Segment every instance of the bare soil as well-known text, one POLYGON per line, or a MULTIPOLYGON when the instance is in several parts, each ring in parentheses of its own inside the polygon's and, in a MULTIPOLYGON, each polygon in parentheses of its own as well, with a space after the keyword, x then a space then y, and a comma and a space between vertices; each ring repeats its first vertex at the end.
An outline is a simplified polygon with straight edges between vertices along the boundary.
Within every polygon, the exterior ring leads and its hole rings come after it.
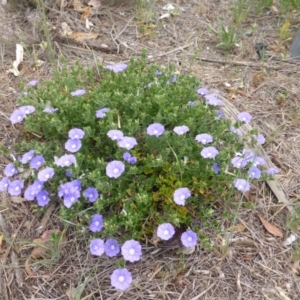
MULTIPOLYGON (((205 87, 218 93, 240 111, 249 111, 253 116, 252 126, 259 129, 267 138, 264 149, 280 172, 276 177, 288 199, 288 203, 280 203, 265 182, 258 184, 244 200, 238 214, 237 223, 233 226, 224 221, 222 233, 207 232, 214 244, 213 249, 207 249, 200 244, 192 254, 186 255, 180 254, 180 249, 161 249, 148 245, 143 246, 144 255, 141 261, 127 266, 134 276, 133 286, 123 294, 110 287, 110 276, 117 260, 91 257, 88 252, 88 233, 79 233, 70 228, 67 232, 68 241, 63 249, 56 252, 51 259, 29 259, 35 245, 31 242, 40 236, 45 229, 61 228, 58 209, 52 205, 44 217, 36 214, 29 203, 15 201, 2 193, 0 204, 0 299, 10 300, 31 299, 144 299, 183 299, 187 300, 206 299, 216 300, 221 299, 267 299, 278 300, 299 299, 300 289, 299 265, 294 256, 297 252, 296 243, 286 247, 282 244, 291 233, 288 226, 290 211, 298 202, 300 185, 300 135, 299 84, 300 67, 295 60, 281 58, 281 54, 287 54, 291 39, 284 42, 279 38, 279 30, 284 21, 281 15, 273 8, 258 16, 252 11, 239 27, 237 43, 230 52, 216 49, 217 38, 207 27, 208 22, 218 28, 218 18, 229 25, 232 16, 231 1, 189 0, 172 3, 180 13, 159 20, 167 1, 153 1, 146 10, 126 1, 122 4, 111 3, 103 4, 87 18, 95 25, 88 31, 82 19, 82 13, 75 11, 68 1, 53 1, 46 11, 49 33, 55 56, 54 61, 40 45, 46 38, 43 31, 43 16, 37 8, 27 6, 13 7, 0 7, 0 48, 1 60, 0 83, 0 146, 8 147, 13 154, 13 145, 19 141, 22 134, 22 126, 11 126, 9 116, 15 107, 20 85, 34 79, 44 80, 51 78, 54 63, 57 68, 61 67, 58 56, 63 56, 70 66, 78 61, 87 66, 103 63, 128 62, 131 57, 138 57, 146 48, 149 63, 154 62, 164 65, 171 63, 175 65, 178 72, 192 74, 199 78, 205 87), (20 67, 21 75, 17 77, 7 72, 15 58, 15 43, 23 43, 25 47, 24 62, 20 67), (97 39, 75 40, 62 34, 61 25, 65 21, 74 32, 98 33, 97 39), (269 234, 258 218, 257 213, 284 232, 282 238, 269 234), (260 62, 255 51, 255 45, 258 41, 265 43, 271 56, 260 62), (249 34, 242 33, 253 24, 257 24, 255 30, 249 34), (254 203, 255 209, 247 209, 249 202, 254 203), (45 62, 37 68, 37 59, 45 62)), ((289 15, 291 24, 290 37, 294 37, 299 25, 299 13, 294 12, 289 15)), ((12 159, 8 154, 0 157, 0 170, 12 159)))

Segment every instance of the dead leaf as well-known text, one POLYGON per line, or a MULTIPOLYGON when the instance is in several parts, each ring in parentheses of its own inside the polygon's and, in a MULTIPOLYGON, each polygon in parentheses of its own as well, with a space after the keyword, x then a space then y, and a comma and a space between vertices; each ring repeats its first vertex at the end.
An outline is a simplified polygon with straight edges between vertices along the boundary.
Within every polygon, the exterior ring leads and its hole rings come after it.
MULTIPOLYGON (((33 250, 31 254, 31 257, 35 259, 46 258, 51 258, 51 255, 53 251, 53 247, 57 246, 50 243, 49 244, 49 240, 52 234, 59 235, 62 233, 59 229, 54 229, 52 230, 47 230, 42 234, 41 238, 36 239, 32 242, 36 245, 33 250)), ((63 236, 58 243, 58 250, 62 250, 65 245, 67 241, 67 237, 63 236)))
POLYGON ((79 42, 82 42, 83 40, 90 39, 94 39, 98 37, 98 33, 89 32, 89 33, 80 32, 77 32, 73 33, 67 36, 69 36, 69 37, 74 39, 79 42))
POLYGON ((30 258, 28 258, 25 263, 25 270, 27 274, 31 277, 32 277, 36 276, 34 272, 31 270, 30 265, 30 258))
POLYGON ((84 5, 80 0, 74 0, 73 3, 73 7, 75 11, 80 12, 84 12, 88 6, 84 5))
POLYGON ((92 9, 97 11, 100 7, 101 5, 101 1, 99 0, 92 0, 88 2, 89 7, 93 8, 92 9))
POLYGON ((91 13, 91 9, 88 5, 88 8, 87 6, 81 17, 81 21, 84 22, 85 22, 88 17, 89 17, 91 13))
POLYGON ((239 223, 240 224, 237 224, 228 228, 227 231, 230 232, 243 232, 246 228, 243 224, 239 223))
POLYGON ((246 192, 245 191, 244 196, 248 202, 250 202, 255 203, 256 199, 256 195, 250 190, 246 192))
POLYGON ((291 268, 292 272, 296 275, 300 275, 300 260, 296 260, 293 264, 291 268))
POLYGON ((283 237, 283 233, 282 232, 279 228, 267 221, 262 217, 259 215, 257 215, 260 220, 267 231, 272 234, 279 237, 283 237))

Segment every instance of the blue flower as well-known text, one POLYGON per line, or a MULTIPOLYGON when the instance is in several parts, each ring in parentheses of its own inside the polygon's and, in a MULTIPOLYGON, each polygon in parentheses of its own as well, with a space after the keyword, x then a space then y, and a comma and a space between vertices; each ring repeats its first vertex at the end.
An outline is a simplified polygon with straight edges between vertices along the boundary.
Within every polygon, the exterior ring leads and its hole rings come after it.
POLYGON ((120 251, 120 247, 118 243, 115 239, 110 239, 112 238, 108 239, 107 239, 104 245, 104 250, 106 255, 110 257, 113 257, 117 255, 120 251))
POLYGON ((103 118, 107 115, 106 114, 109 110, 109 108, 103 108, 96 111, 96 117, 99 118, 103 118))
POLYGON ((79 89, 77 90, 76 90, 70 93, 72 96, 81 96, 87 93, 86 92, 84 89, 79 89))
POLYGON ((101 256, 104 252, 104 241, 101 239, 98 238, 91 240, 90 245, 90 253, 93 255, 97 256, 101 256))
POLYGON ((242 112, 238 114, 238 119, 243 122, 247 123, 251 123, 250 122, 252 118, 251 114, 247 112, 242 112))
POLYGON ((157 229, 157 236, 163 240, 168 240, 172 238, 175 233, 175 231, 173 225, 170 223, 162 223, 164 224, 160 224, 157 229))
POLYGON ((65 144, 65 149, 70 152, 74 153, 78 151, 79 151, 80 147, 81 149, 82 144, 80 139, 68 139, 66 143, 65 144))
POLYGON ((93 216, 92 214, 92 219, 90 223, 89 228, 92 232, 100 232, 102 230, 103 226, 103 219, 102 215, 98 214, 94 214, 93 216))
POLYGON ((158 123, 154 123, 150 125, 147 128, 147 134, 150 135, 158 137, 159 136, 163 134, 165 130, 163 125, 158 123))
POLYGON ((234 180, 234 184, 237 189, 242 192, 246 192, 250 190, 250 186, 249 182, 244 179, 241 179, 239 178, 234 180))
POLYGON ((128 65, 124 63, 117 63, 119 64, 111 65, 104 66, 104 68, 112 71, 116 73, 122 72, 126 70, 128 67, 128 65))
POLYGON ((188 126, 184 125, 180 126, 178 126, 174 127, 173 131, 179 135, 182 135, 188 132, 189 130, 188 126))
POLYGON ((259 169, 256 167, 252 167, 248 170, 249 178, 254 179, 259 179, 261 177, 261 173, 260 169, 259 169))
POLYGON ((136 144, 137 146, 137 142, 135 138, 131 137, 128 137, 126 136, 124 137, 118 141, 118 145, 120 148, 124 148, 128 150, 131 150, 136 144))
POLYGON ((203 149, 200 153, 203 158, 208 158, 210 159, 215 158, 216 154, 217 156, 219 152, 215 147, 205 147, 207 148, 203 148, 203 149))
POLYGON ((99 196, 99 195, 98 191, 94 188, 92 187, 88 187, 90 188, 85 189, 83 192, 84 197, 90 202, 92 203, 96 201, 99 196))
POLYGON ((120 161, 115 160, 107 164, 106 169, 106 175, 111 178, 118 178, 124 172, 125 168, 125 167, 124 163, 120 161))
POLYGON ((198 239, 197 235, 194 231, 190 230, 189 230, 185 232, 181 235, 181 241, 184 246, 188 248, 190 247, 194 247, 197 243, 197 239, 198 239))
POLYGON ((185 187, 181 188, 176 189, 173 195, 173 199, 176 204, 184 206, 185 204, 186 199, 188 199, 191 195, 191 193, 189 189, 185 187))

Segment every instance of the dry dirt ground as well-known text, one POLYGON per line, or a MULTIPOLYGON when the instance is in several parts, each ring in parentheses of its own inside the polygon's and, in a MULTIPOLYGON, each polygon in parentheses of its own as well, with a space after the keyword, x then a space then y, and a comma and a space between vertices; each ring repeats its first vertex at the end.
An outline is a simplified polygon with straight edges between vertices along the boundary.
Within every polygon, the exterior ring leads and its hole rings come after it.
MULTIPOLYGON (((263 12, 258 17, 253 11, 238 28, 237 45, 227 52, 215 48, 218 39, 207 27, 208 22, 218 28, 218 17, 228 24, 233 18, 231 6, 232 1, 189 0, 172 3, 180 13, 160 20, 166 1, 152 1, 146 10, 127 3, 102 5, 87 18, 95 25, 90 31, 98 34, 96 38, 84 40, 68 38, 61 33, 61 24, 65 21, 74 32, 89 32, 82 21, 82 12, 75 11, 71 6, 60 6, 71 1, 52 1, 46 12, 50 38, 55 54, 65 57, 70 66, 77 61, 85 65, 100 63, 128 62, 131 57, 138 57, 145 48, 150 61, 165 65, 172 62, 179 72, 192 74, 198 77, 206 87, 217 92, 238 110, 250 112, 253 116, 252 125, 260 130, 267 138, 264 149, 280 172, 276 177, 282 186, 289 203, 280 203, 265 182, 257 185, 243 201, 235 226, 230 229, 230 224, 224 222, 222 234, 207 232, 214 243, 213 249, 209 250, 199 245, 194 253, 187 255, 178 254, 176 249, 159 249, 145 244, 143 260, 128 266, 134 277, 133 285, 124 293, 118 292, 111 287, 109 277, 114 267, 112 260, 92 258, 88 253, 86 233, 78 233, 69 228, 67 245, 49 259, 27 261, 31 254, 34 239, 40 237, 42 231, 37 228, 43 223, 45 229, 59 228, 60 224, 57 208, 50 207, 45 218, 36 214, 26 202, 16 203, 2 193, 0 208, 0 299, 10 300, 33 299, 182 299, 190 300, 203 299, 268 299, 277 300, 300 299, 300 280, 295 255, 297 251, 296 243, 286 247, 282 245, 291 232, 289 226, 289 211, 298 203, 300 184, 300 137, 299 84, 300 66, 290 60, 267 58, 263 63, 258 58, 253 45, 259 42, 264 42, 276 57, 286 53, 291 41, 282 42, 278 33, 284 21, 275 8, 263 12), (257 213, 284 232, 281 238, 268 233, 259 220, 257 213), (254 31, 248 34, 242 33, 256 23, 254 31), (249 210, 245 204, 251 200, 256 206, 249 210)), ((14 108, 20 84, 33 79, 43 80, 51 77, 51 57, 39 45, 46 40, 42 30, 44 22, 41 14, 34 8, 4 8, 0 7, 0 48, 1 54, 0 89, 0 146, 10 147, 20 139, 22 131, 11 126, 9 116, 14 108), (15 58, 15 43, 23 43, 25 47, 24 61, 21 67, 21 75, 17 77, 6 73, 15 58), (36 67, 37 59, 45 62, 42 66, 36 67)), ((299 25, 299 13, 291 12, 289 33, 292 38, 299 25)), ((1 155, 0 160, 0 170, 11 160, 10 156, 1 155)), ((53 62, 60 67, 56 57, 53 62)))

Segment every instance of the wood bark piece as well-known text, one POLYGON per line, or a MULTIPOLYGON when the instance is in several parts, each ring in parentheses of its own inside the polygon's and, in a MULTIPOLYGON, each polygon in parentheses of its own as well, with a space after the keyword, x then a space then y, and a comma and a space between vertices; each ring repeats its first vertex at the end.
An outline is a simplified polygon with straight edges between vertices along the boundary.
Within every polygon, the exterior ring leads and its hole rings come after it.
MULTIPOLYGON (((289 211, 293 212, 294 210, 282 186, 275 176, 274 180, 268 180, 266 181, 268 185, 276 197, 279 203, 284 203, 282 204, 286 205, 289 210, 289 211)), ((218 95, 220 99, 224 102, 224 105, 222 106, 222 110, 227 118, 230 119, 238 120, 238 116, 239 112, 234 106, 232 103, 231 103, 225 98, 220 95, 218 95)), ((272 162, 268 155, 265 151, 261 145, 258 145, 256 149, 257 153, 258 154, 262 157, 263 157, 266 162, 267 167, 270 168, 276 168, 276 167, 272 162)), ((249 124, 247 123, 242 126, 241 130, 246 133, 251 130, 253 130, 253 127, 249 124)), ((246 144, 247 147, 251 148, 250 144, 246 144)))

